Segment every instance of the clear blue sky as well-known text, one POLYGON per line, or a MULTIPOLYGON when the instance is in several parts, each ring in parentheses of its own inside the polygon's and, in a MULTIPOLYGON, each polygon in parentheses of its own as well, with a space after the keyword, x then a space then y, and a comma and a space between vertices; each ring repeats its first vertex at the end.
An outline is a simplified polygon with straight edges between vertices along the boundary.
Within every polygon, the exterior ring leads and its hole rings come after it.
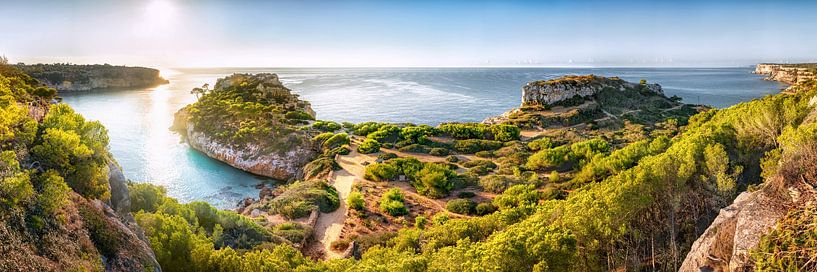
POLYGON ((40 62, 106 63, 174 67, 201 66, 499 66, 716 66, 745 65, 761 61, 817 61, 817 1, 556 1, 293 1, 133 0, 105 1, 83 0, 40 0, 18 1, 0 0, 0 26, 0 51, 13 61, 40 62))

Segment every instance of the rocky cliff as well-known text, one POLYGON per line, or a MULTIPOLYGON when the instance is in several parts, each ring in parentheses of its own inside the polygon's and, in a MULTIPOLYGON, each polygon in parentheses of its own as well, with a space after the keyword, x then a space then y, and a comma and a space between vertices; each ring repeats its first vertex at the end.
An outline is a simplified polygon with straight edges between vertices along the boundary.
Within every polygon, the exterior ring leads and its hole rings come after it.
POLYGON ((755 74, 766 75, 766 79, 777 81, 793 85, 817 78, 817 64, 780 64, 764 63, 756 65, 755 74))
POLYGON ((302 177, 302 167, 312 160, 317 154, 306 131, 300 130, 299 126, 314 118, 315 114, 308 102, 301 100, 288 89, 283 86, 275 74, 261 74, 253 75, 237 74, 219 80, 212 91, 205 93, 198 102, 192 104, 176 113, 173 129, 180 133, 191 147, 204 153, 210 157, 251 173, 280 180, 285 180, 302 177), (236 102, 238 97, 241 102, 236 102))
POLYGON ((96 89, 138 88, 151 87, 168 83, 168 81, 160 76, 160 71, 156 69, 141 67, 133 67, 105 65, 81 65, 59 64, 45 64, 25 65, 21 64, 15 66, 50 87, 57 89, 59 91, 88 91, 96 89))
POLYGON ((585 75, 581 76, 568 76, 555 79, 530 82, 523 86, 522 91, 522 105, 547 105, 570 99, 577 96, 582 97, 592 96, 606 89, 618 90, 623 91, 629 89, 641 89, 650 92, 663 95, 663 91, 660 85, 656 84, 642 84, 632 83, 613 77, 614 78, 601 77, 593 75, 585 75))

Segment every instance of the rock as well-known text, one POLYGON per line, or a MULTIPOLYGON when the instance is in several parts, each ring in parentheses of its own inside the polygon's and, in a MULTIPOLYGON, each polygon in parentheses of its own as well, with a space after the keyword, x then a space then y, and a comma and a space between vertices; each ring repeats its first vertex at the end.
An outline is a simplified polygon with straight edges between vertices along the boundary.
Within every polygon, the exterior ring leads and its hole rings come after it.
POLYGON ((109 183, 111 196, 110 201, 111 207, 121 216, 127 215, 130 213, 131 205, 127 183, 127 180, 121 170, 121 169, 115 162, 111 161, 108 166, 109 168, 109 183))
POLYGON ((775 225, 777 221, 787 213, 787 203, 762 191, 750 192, 745 192, 739 195, 730 206, 722 209, 717 217, 702 235, 694 242, 679 271, 743 271, 751 267, 748 261, 748 251, 756 246, 762 235, 775 225))
POLYGON ((766 80, 770 80, 782 82, 788 84, 793 85, 817 78, 815 74, 815 69, 817 65, 813 64, 780 64, 765 63, 756 65, 756 70, 752 73, 766 75, 766 80))
POLYGON ((137 234, 132 228, 121 221, 119 216, 116 212, 103 202, 99 200, 91 200, 89 206, 93 209, 102 214, 110 227, 116 230, 113 232, 123 236, 118 247, 114 249, 113 255, 103 259, 106 271, 144 271, 148 269, 158 272, 161 268, 147 240, 146 240, 138 234, 145 235, 142 233, 137 234))
POLYGON ((610 88, 618 90, 645 88, 648 91, 663 95, 663 91, 660 85, 656 84, 649 84, 641 85, 636 83, 632 83, 616 78, 609 78, 592 75, 584 76, 568 76, 546 81, 536 81, 527 83, 522 89, 522 106, 531 105, 548 105, 575 97, 576 96, 585 97, 594 95, 605 89, 610 88))

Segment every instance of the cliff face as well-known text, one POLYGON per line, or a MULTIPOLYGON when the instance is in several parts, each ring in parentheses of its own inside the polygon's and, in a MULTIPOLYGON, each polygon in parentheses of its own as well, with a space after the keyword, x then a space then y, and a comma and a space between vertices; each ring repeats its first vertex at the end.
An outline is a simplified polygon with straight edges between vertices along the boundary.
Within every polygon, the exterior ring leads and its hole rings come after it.
POLYGON ((50 87, 57 89, 59 91, 88 91, 96 89, 113 88, 136 88, 151 87, 168 83, 168 81, 160 76, 160 71, 156 69, 140 67, 133 67, 102 65, 74 65, 52 64, 38 64, 34 65, 15 65, 19 68, 36 79, 50 87))
POLYGON ((793 85, 817 78, 815 71, 817 68, 817 64, 757 64, 754 73, 756 74, 767 75, 766 79, 769 80, 777 81, 793 85))
POLYGON ((529 82, 522 89, 522 105, 548 105, 569 99, 577 96, 582 97, 586 97, 594 95, 606 89, 611 89, 623 91, 627 89, 643 89, 654 93, 663 95, 663 91, 660 85, 656 84, 640 84, 632 83, 616 78, 607 78, 590 75, 584 76, 572 76, 564 77, 552 80, 529 82))
POLYGON ((302 168, 317 155, 307 132, 298 128, 310 119, 314 119, 315 114, 308 102, 301 100, 282 85, 275 74, 263 74, 251 75, 238 74, 218 80, 213 90, 194 103, 176 113, 174 123, 174 130, 180 133, 191 147, 204 153, 208 156, 247 172, 280 180, 286 180, 302 177, 302 168), (225 108, 229 103, 240 103, 241 107, 235 105, 225 108), (237 99, 243 102, 233 102, 237 99))

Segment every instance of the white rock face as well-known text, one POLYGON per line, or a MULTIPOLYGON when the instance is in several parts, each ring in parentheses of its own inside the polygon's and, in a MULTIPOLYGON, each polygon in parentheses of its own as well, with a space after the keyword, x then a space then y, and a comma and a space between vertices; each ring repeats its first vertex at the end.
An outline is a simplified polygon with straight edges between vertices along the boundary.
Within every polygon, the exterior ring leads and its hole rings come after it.
POLYGON ((271 152, 265 152, 253 144, 248 144, 239 148, 232 148, 213 139, 200 132, 196 131, 191 121, 187 125, 187 142, 191 147, 204 153, 210 157, 226 163, 234 167, 257 175, 269 177, 280 180, 287 180, 291 178, 302 178, 302 167, 314 158, 317 153, 308 145, 300 146, 296 146, 282 154, 271 152))
POLYGON ((796 84, 817 78, 813 71, 805 67, 798 67, 794 65, 786 64, 757 64, 754 73, 757 74, 766 75, 766 80, 770 80, 782 82, 788 84, 796 84))
MULTIPOLYGON (((576 96, 585 97, 594 95, 607 88, 612 88, 618 90, 641 88, 641 84, 627 82, 622 80, 599 77, 592 76, 592 79, 587 82, 563 81, 548 82, 539 81, 527 83, 522 89, 522 105, 547 105, 566 100, 576 96)), ((663 95, 663 91, 660 85, 656 84, 647 84, 643 86, 648 90, 663 95)))

